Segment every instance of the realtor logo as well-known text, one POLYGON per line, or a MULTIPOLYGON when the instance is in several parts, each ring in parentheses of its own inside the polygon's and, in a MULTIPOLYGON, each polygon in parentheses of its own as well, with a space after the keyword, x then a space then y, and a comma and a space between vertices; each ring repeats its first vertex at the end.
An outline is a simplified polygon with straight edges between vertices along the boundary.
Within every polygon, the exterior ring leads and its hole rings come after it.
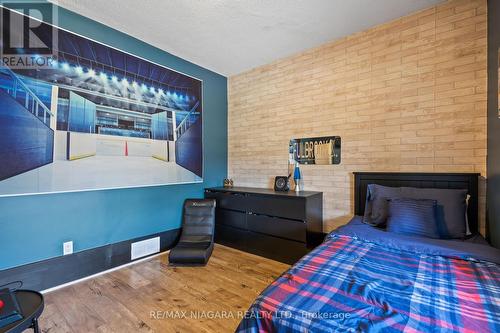
POLYGON ((43 22, 48 22, 53 24, 57 24, 57 13, 56 8, 53 4, 42 0, 22 1, 0 1, 0 9, 1 13, 0 20, 0 33, 1 37, 0 52, 2 65, 15 69, 27 69, 50 68, 53 66, 57 57, 57 47, 58 43, 57 34, 57 29, 53 26, 43 22))

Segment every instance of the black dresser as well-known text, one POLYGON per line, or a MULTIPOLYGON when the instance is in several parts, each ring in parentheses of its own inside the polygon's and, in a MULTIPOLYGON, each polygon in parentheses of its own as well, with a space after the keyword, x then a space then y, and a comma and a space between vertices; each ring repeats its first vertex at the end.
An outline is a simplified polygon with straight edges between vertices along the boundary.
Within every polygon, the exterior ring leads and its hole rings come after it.
POLYGON ((322 242, 324 235, 322 231, 322 193, 309 191, 293 192, 278 192, 268 189, 241 187, 225 188, 205 188, 205 198, 213 198, 217 200, 216 217, 216 228, 215 239, 218 243, 279 261, 292 264, 322 242))

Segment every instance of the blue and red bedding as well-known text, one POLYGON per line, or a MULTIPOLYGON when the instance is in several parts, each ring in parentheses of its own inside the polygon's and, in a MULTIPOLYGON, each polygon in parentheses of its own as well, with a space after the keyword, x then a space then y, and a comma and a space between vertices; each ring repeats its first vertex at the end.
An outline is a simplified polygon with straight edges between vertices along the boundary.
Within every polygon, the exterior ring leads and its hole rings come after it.
POLYGON ((500 251, 486 245, 394 235, 360 223, 358 219, 354 219, 351 223, 331 233, 325 242, 302 259, 265 289, 248 311, 236 332, 429 332, 433 331, 456 332, 500 332, 500 251))

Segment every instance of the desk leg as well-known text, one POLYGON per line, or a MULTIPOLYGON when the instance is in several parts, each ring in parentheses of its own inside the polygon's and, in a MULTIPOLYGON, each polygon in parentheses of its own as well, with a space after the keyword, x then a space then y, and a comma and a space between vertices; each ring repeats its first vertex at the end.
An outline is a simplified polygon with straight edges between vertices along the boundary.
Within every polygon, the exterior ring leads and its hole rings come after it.
POLYGON ((34 333, 40 333, 38 322, 38 319, 36 318, 34 318, 32 322, 32 327, 34 331, 34 333))

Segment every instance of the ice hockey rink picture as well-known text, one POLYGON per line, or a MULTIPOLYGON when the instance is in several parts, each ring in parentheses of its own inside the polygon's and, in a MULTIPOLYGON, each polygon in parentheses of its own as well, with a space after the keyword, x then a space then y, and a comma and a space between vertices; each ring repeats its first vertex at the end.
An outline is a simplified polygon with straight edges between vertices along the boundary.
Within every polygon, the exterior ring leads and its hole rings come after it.
MULTIPOLYGON (((55 29, 57 36, 57 50, 54 59, 40 68, 34 66, 21 68, 1 62, 0 70, 0 196, 42 193, 202 182, 202 81, 116 49, 44 23, 38 28, 37 33, 42 40, 52 38, 55 29)), ((11 11, 11 19, 20 14, 11 11)))

